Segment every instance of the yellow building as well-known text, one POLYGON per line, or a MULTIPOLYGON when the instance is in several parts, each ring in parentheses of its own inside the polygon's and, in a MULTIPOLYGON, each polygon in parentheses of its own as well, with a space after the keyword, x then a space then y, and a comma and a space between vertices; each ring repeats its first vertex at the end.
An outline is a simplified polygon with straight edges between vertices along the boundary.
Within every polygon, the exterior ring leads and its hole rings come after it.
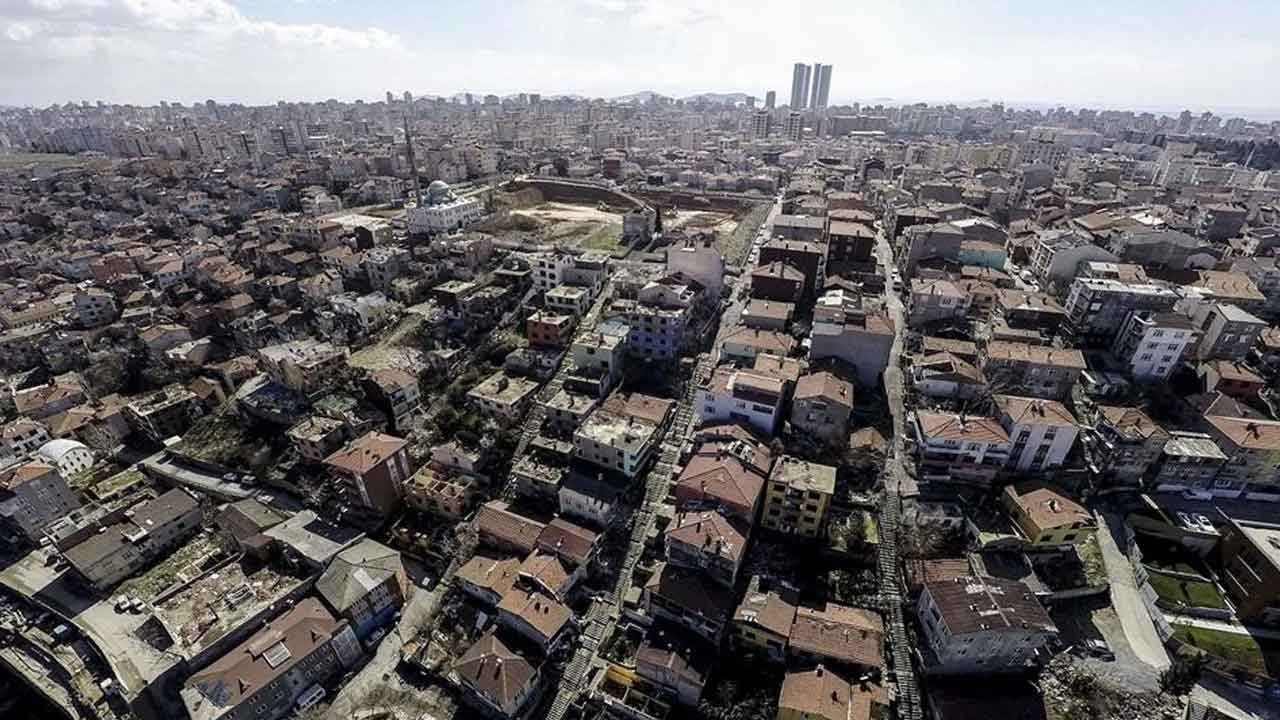
POLYGON ((764 593, 749 588, 744 598, 735 611, 732 627, 732 637, 737 649, 777 661, 785 659, 792 626, 796 615, 796 606, 775 592, 764 593))
POLYGON ((825 524, 830 502, 835 490, 836 469, 785 455, 773 468, 767 486, 762 522, 765 527, 779 532, 813 538, 819 536, 825 524))
POLYGON ((1040 482, 1033 481, 1005 488, 1002 498, 1013 522, 1032 545, 1061 545, 1081 543, 1088 539, 1096 528, 1093 516, 1081 506, 1056 488, 1040 482))

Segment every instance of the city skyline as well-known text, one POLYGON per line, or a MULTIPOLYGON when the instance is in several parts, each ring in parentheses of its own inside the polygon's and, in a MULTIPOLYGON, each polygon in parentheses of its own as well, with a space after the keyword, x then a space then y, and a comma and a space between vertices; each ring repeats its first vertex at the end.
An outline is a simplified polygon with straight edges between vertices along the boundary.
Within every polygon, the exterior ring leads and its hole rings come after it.
POLYGON ((1216 10, 1211 16, 1191 19, 1189 4, 1176 4, 1154 16, 1137 7, 1106 8, 1085 2, 1062 20, 982 2, 960 10, 864 4, 853 10, 819 3, 801 18, 770 11, 765 4, 736 13, 720 2, 669 3, 658 0, 580 0, 568 4, 535 0, 491 14, 480 4, 466 8, 403 8, 385 3, 277 3, 212 1, 144 3, 133 0, 45 3, 18 0, 0 11, 0 61, 13 70, 0 79, 0 105, 37 106, 82 100, 145 104, 168 100, 271 104, 278 100, 379 99, 387 88, 409 89, 415 97, 467 91, 505 95, 521 92, 610 98, 648 89, 677 98, 704 92, 742 92, 762 98, 769 89, 787 96, 789 68, 817 48, 823 62, 843 68, 830 93, 830 106, 887 97, 886 103, 997 101, 1016 106, 1049 105, 1111 109, 1133 104, 1175 113, 1182 107, 1263 118, 1279 116, 1280 100, 1258 93, 1276 56, 1263 30, 1280 20, 1280 8, 1253 2, 1216 10), (1195 56, 1170 52, 1167 44, 1132 41, 1162 35, 1198 46, 1195 56), (1055 40, 1070 33, 1070 44, 1055 40))

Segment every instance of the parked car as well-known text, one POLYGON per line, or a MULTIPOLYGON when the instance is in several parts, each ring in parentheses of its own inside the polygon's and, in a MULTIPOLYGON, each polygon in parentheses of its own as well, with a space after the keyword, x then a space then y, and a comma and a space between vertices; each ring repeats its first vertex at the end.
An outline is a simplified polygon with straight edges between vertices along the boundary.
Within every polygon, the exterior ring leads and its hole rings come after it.
POLYGON ((1114 653, 1105 640, 1099 639, 1090 639, 1084 641, 1083 645, 1086 650, 1091 656, 1108 661, 1115 661, 1115 657, 1114 653))
POLYGON ((1211 492, 1198 490, 1184 490, 1182 493, 1182 497, 1189 500, 1206 501, 1212 500, 1214 496, 1211 492))

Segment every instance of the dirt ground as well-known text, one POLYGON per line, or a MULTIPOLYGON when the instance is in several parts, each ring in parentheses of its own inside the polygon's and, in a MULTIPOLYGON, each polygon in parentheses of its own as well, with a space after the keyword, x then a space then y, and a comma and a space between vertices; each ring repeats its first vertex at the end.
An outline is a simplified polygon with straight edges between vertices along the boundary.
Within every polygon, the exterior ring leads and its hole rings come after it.
MULTIPOLYGON (((530 207, 512 210, 511 215, 529 219, 537 223, 536 231, 543 242, 593 249, 612 250, 618 246, 622 233, 623 213, 593 205, 552 202, 544 202, 530 207)), ((729 237, 738 226, 738 221, 731 213, 681 210, 664 214, 663 227, 672 230, 701 231, 714 231, 718 237, 729 237)), ((533 229, 521 226, 521 230, 533 229)))

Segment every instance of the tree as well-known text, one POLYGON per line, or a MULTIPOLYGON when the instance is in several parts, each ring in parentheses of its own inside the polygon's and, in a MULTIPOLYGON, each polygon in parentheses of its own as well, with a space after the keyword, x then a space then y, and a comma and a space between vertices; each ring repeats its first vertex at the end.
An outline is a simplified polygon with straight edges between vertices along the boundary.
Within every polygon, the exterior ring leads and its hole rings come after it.
POLYGON ((1164 693, 1177 696, 1187 696, 1198 682, 1206 662, 1205 656, 1197 651, 1189 654, 1180 653, 1175 656, 1170 667, 1163 671, 1158 678, 1160 688, 1164 693))

